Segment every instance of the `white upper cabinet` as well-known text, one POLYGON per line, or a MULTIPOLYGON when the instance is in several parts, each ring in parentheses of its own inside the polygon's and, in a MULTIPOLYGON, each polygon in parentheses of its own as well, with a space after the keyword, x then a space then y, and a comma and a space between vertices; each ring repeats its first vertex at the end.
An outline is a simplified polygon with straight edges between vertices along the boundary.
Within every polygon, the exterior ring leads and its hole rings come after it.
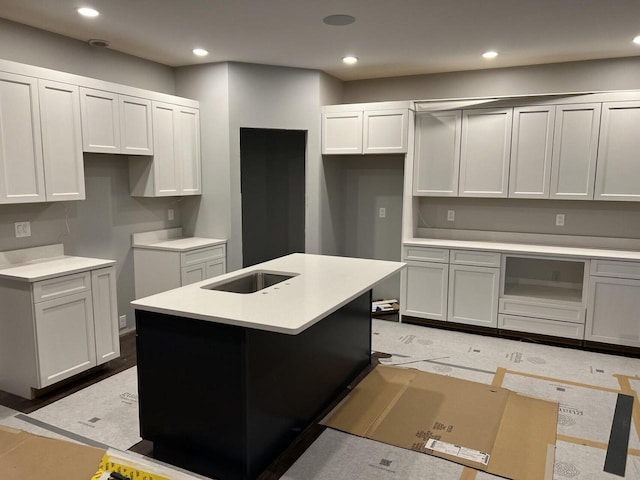
POLYGON ((339 108, 334 111, 330 107, 326 107, 322 115, 322 154, 382 154, 407 153, 408 123, 409 119, 408 108, 398 108, 376 109, 366 105, 360 105, 349 111, 339 108))
POLYGON ((590 200, 594 199, 594 187, 600 125, 601 106, 600 102, 590 104, 578 104, 556 105, 556 113, 550 192, 550 199, 590 200))
POLYGON ((81 88, 82 131, 83 137, 83 148, 84 152, 125 154, 132 155, 153 155, 153 141, 151 115, 151 102, 145 99, 120 95, 115 93, 85 88, 81 88))
POLYGON ((181 169, 181 191, 183 195, 196 194, 201 194, 201 168, 200 145, 200 131, 199 110, 187 107, 179 106, 177 110, 177 119, 178 127, 177 132, 178 150, 177 161, 181 169))
POLYGON ((363 112, 347 112, 327 113, 323 114, 322 121, 322 154, 362 154, 363 112))
POLYGON ((0 203, 12 203, 41 202, 45 201, 45 189, 37 79, 29 77, 0 72, 0 203))
POLYGON ((84 152, 103 153, 120 153, 120 117, 118 103, 118 94, 85 88, 81 88, 81 104, 83 147, 84 152))
POLYGON ((414 195, 423 196, 457 196, 459 171, 462 110, 453 110, 440 112, 427 112, 416 114, 415 148, 414 159, 414 182, 413 189, 414 195))
POLYGON ((397 153, 407 153, 408 117, 408 110, 404 109, 397 110, 367 111, 364 112, 363 127, 363 149, 362 153, 366 154, 397 153))
POLYGON ((120 95, 119 97, 121 153, 131 155, 153 155, 153 148, 152 117, 151 110, 151 101, 145 99, 120 95))
POLYGON ((472 109, 463 111, 462 124, 462 136, 460 165, 459 196, 480 197, 507 197, 508 193, 509 165, 511 141, 512 119, 512 108, 506 109, 472 109))
POLYGON ((627 102, 612 102, 603 104, 598 156, 594 199, 599 200, 611 200, 640 201, 640 102, 635 101, 627 102))
POLYGON ((154 136, 154 157, 149 159, 130 159, 130 179, 131 195, 150 197, 164 196, 193 195, 201 193, 201 167, 199 121, 199 110, 191 108, 158 102, 152 102, 152 113, 154 136))
POLYGON ((536 106, 534 107, 518 107, 513 109, 513 122, 510 165, 509 170, 509 198, 548 198, 552 160, 553 133, 555 106, 536 106))
POLYGON ((84 169, 83 161, 79 90, 77 86, 45 80, 38 80, 42 139, 44 165, 46 201, 79 200, 85 199, 84 169))

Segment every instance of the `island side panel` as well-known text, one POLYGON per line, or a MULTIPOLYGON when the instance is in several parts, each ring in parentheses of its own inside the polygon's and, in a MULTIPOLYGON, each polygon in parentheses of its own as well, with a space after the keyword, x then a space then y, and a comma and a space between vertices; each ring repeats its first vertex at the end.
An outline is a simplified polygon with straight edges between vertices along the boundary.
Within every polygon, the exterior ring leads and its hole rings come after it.
POLYGON ((136 310, 137 348, 137 360, 141 437, 154 443, 154 458, 200 473, 221 478, 243 478, 246 471, 245 403, 244 366, 244 329, 236 327, 169 315, 136 310))
POLYGON ((255 478, 306 428, 316 420, 338 397, 346 392, 346 387, 371 364, 371 291, 368 291, 298 335, 287 335, 257 330, 247 330, 247 454, 250 460, 249 469, 249 478, 255 478))

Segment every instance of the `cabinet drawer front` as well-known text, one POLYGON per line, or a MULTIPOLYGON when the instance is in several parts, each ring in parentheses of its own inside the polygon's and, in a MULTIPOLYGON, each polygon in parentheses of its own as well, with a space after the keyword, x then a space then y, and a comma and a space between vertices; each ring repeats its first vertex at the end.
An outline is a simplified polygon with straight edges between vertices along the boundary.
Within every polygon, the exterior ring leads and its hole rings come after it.
POLYGON ((499 303, 499 312, 503 314, 519 315, 527 317, 539 318, 584 324, 585 322, 585 308, 580 305, 575 306, 569 305, 554 304, 517 299, 500 298, 499 303))
POLYGON ((403 260, 426 261, 444 263, 449 263, 449 249, 412 246, 405 246, 403 249, 403 260))
POLYGON ((450 255, 450 263, 455 264, 474 265, 481 266, 500 267, 501 256, 500 253, 466 250, 451 250, 450 255))
POLYGON ((182 253, 181 254, 181 266, 185 267, 225 256, 225 245, 219 245, 217 246, 204 248, 182 253))
POLYGON ((634 279, 640 279, 640 262, 621 261, 603 260, 592 260, 590 274, 593 276, 599 276, 634 279))
POLYGON ((584 325, 582 324, 543 319, 539 318, 504 315, 498 315, 498 329, 509 330, 568 338, 580 339, 584 339, 584 325))
POLYGON ((83 272, 81 273, 63 276, 34 283, 33 287, 34 301, 36 303, 61 297, 86 291, 90 291, 91 287, 91 277, 90 272, 83 272))

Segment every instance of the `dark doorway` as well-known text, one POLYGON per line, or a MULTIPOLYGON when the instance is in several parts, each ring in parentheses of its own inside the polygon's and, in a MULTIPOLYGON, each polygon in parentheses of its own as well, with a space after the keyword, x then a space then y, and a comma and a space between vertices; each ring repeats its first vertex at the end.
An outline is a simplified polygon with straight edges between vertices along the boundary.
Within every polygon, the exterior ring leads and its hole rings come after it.
POLYGON ((240 128, 241 175, 243 268, 295 252, 305 252, 305 173, 306 131, 246 128, 240 128))

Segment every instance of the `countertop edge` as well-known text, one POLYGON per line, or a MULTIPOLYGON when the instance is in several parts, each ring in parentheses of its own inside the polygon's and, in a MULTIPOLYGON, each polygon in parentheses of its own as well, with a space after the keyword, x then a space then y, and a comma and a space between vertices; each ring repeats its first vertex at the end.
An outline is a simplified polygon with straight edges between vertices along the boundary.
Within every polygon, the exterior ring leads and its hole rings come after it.
POLYGON ((572 256, 572 257, 629 260, 640 260, 640 251, 577 247, 499 242, 494 242, 470 240, 456 240, 425 238, 413 238, 402 241, 403 246, 415 246, 436 247, 458 249, 456 248, 511 253, 572 256))
MULTIPOLYGON (((0 279, 7 280, 19 281, 28 283, 32 283, 62 276, 89 271, 114 265, 118 262, 114 260, 100 259, 90 259, 86 257, 70 257, 73 258, 86 258, 91 261, 85 265, 68 268, 61 268, 50 271, 52 272, 34 276, 28 276, 16 274, 5 274, 0 268, 0 279)), ((19 266, 14 267, 8 267, 7 270, 15 268, 19 268, 19 266)))

